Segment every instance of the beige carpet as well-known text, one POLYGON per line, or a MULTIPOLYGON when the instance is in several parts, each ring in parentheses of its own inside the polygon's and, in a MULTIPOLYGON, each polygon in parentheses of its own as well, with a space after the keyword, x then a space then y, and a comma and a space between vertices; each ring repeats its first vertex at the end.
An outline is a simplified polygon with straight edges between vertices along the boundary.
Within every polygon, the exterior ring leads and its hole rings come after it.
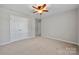
POLYGON ((7 55, 5 54, 10 55, 10 54, 13 55, 11 54, 16 55, 51 55, 49 54, 56 55, 75 55, 77 52, 76 53, 77 49, 76 51, 77 47, 76 45, 75 45, 63 42, 52 39, 42 38, 38 37, 36 38, 31 39, 27 39, 21 40, 10 44, 4 45, 6 46, 1 46, 0 49, 0 54, 3 55, 3 54, 7 55))

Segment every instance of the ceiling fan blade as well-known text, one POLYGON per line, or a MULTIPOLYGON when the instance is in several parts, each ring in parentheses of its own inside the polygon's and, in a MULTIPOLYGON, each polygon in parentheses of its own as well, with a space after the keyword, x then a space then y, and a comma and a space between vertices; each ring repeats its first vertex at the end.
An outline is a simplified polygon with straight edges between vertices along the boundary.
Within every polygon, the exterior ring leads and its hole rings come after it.
POLYGON ((46 7, 46 4, 43 4, 42 8, 43 6, 43 8, 46 7))
POLYGON ((44 12, 48 12, 48 10, 43 10, 44 12))
POLYGON ((32 13, 34 13, 38 12, 36 11, 34 12, 32 13))
POLYGON ((37 8, 33 6, 32 5, 33 8, 37 9, 39 8, 37 8))

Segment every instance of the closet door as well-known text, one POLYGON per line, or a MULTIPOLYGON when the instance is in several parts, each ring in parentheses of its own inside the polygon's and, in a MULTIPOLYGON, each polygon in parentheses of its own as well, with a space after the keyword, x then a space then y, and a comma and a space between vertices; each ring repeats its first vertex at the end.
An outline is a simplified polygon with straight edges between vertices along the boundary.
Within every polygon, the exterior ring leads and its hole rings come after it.
POLYGON ((28 19, 22 17, 16 16, 9 16, 11 17, 10 20, 10 29, 11 37, 11 41, 14 41, 23 39, 28 37, 28 19))
POLYGON ((13 15, 10 15, 10 41, 15 41, 16 40, 15 35, 16 34, 15 29, 16 31, 15 26, 15 20, 13 15))

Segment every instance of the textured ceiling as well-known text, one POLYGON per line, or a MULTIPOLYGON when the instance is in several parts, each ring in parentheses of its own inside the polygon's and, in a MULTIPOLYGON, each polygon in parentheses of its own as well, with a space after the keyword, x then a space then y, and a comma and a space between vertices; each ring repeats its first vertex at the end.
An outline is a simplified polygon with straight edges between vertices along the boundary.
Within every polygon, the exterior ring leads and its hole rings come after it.
MULTIPOLYGON (((45 16, 53 15, 57 13, 66 11, 74 9, 78 7, 77 3, 76 5, 74 4, 49 4, 48 6, 48 10, 49 12, 43 14, 42 17, 47 17, 45 16)), ((5 4, 7 5, 3 4, 5 5, 0 5, 6 8, 11 9, 15 11, 17 11, 23 13, 24 13, 33 17, 39 17, 41 16, 37 14, 33 14, 33 10, 32 6, 36 4, 5 4)))

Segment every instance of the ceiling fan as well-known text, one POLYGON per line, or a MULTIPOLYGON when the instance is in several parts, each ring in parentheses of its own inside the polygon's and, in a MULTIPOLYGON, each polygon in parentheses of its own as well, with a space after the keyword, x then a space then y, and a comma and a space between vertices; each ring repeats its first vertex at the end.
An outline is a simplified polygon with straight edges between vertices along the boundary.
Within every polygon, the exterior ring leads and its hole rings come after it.
POLYGON ((47 5, 45 4, 41 4, 36 6, 31 6, 33 7, 35 11, 32 13, 39 13, 41 16, 43 12, 48 12, 47 8, 46 10, 47 5))

